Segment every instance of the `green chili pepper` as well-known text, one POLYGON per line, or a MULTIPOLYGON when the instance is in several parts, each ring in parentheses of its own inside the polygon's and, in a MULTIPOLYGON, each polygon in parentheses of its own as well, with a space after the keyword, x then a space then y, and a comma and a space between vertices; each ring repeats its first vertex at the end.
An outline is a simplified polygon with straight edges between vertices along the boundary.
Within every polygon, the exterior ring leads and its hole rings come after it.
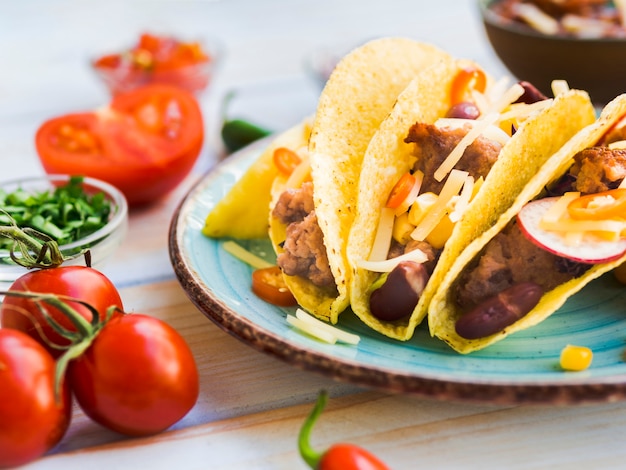
POLYGON ((224 144, 229 153, 234 152, 272 133, 273 132, 250 122, 240 119, 226 119, 226 109, 235 92, 231 92, 226 95, 223 103, 221 136, 224 144))

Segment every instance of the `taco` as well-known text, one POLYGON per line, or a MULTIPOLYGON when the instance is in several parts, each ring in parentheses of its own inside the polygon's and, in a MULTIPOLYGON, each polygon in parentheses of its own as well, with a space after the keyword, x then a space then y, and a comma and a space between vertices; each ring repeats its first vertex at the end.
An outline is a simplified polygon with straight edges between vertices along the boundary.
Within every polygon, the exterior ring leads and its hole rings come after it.
POLYGON ((376 331, 394 339, 407 340, 411 338, 417 325, 425 318, 430 301, 449 267, 471 241, 493 225, 537 172, 543 163, 580 129, 594 120, 594 110, 587 93, 567 88, 553 99, 548 99, 529 83, 521 82, 510 86, 503 81, 494 81, 475 64, 459 60, 435 65, 415 78, 401 94, 392 112, 372 139, 364 159, 359 187, 357 213, 349 238, 348 253, 353 272, 351 294, 351 306, 356 315, 376 331))
POLYGON ((626 176, 626 94, 616 98, 603 109, 598 120, 580 131, 544 164, 535 177, 527 183, 514 202, 499 218, 496 224, 471 243, 450 267, 430 305, 429 322, 431 334, 443 340, 459 353, 467 353, 484 348, 516 332, 540 323, 561 307, 570 296, 579 291, 592 280, 626 261, 626 192, 624 180, 626 176))
POLYGON ((355 212, 357 189, 362 160, 370 140, 393 106, 399 94, 420 71, 434 63, 451 60, 449 55, 433 46, 403 38, 385 38, 371 41, 353 50, 337 64, 320 96, 308 148, 290 149, 296 153, 297 168, 277 178, 273 184, 270 223, 270 236, 277 254, 277 262, 284 274, 285 281, 296 298, 300 306, 320 319, 336 323, 339 315, 349 304, 350 271, 346 255, 346 243, 355 212))

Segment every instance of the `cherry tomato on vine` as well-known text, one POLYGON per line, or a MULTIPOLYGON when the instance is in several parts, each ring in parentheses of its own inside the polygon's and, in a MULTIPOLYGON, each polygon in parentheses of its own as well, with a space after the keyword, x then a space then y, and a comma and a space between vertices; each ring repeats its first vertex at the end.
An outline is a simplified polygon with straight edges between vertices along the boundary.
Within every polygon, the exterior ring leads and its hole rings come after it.
MULTIPOLYGON (((90 304, 104 317, 108 308, 112 306, 123 308, 121 297, 113 283, 105 276, 97 270, 84 266, 61 266, 55 268, 30 271, 19 278, 10 286, 9 291, 28 291, 38 293, 48 293, 80 299, 90 304)), ((70 341, 57 333, 45 320, 40 307, 33 300, 21 297, 7 296, 0 305, 0 325, 4 328, 16 329, 26 333, 40 343, 56 358, 62 353, 63 349, 51 347, 49 343, 61 346, 68 346, 70 341)), ((71 322, 63 313, 54 307, 45 304, 45 311, 57 322, 66 328, 76 331, 71 322)), ((85 306, 70 302, 68 303, 86 319, 91 322, 92 314, 85 306)))
POLYGON ((11 467, 24 464, 37 458, 55 446, 63 437, 69 425, 71 417, 71 398, 70 389, 65 384, 62 388, 59 402, 55 396, 55 361, 41 345, 20 331, 4 328, 0 330, 0 467, 11 467))
POLYGON ((271 304, 285 307, 297 305, 297 301, 285 283, 282 272, 278 266, 273 266, 268 268, 262 268, 254 270, 252 274, 252 291, 261 299, 271 304))
POLYGON ((204 129, 201 109, 193 95, 174 86, 162 85, 148 85, 134 90, 116 95, 105 109, 65 115, 48 120, 39 129, 36 136, 36 148, 43 166, 47 173, 77 174, 98 178, 116 186, 122 191, 132 206, 153 202, 172 190, 185 178, 195 164, 203 145, 204 129))
POLYGON ((112 319, 99 332, 91 344, 82 355, 70 362, 68 372, 70 385, 80 406, 89 417, 110 429, 124 434, 136 436, 155 434, 166 429, 178 421, 195 405, 199 392, 199 378, 193 354, 185 341, 176 330, 159 319, 141 314, 125 314, 112 319))

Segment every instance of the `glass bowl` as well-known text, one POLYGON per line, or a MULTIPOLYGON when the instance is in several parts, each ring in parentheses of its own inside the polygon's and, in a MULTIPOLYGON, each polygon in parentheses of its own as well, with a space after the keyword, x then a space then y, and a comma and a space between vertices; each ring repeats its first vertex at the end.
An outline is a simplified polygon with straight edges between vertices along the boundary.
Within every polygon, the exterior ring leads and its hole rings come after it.
MULTIPOLYGON (((105 264, 122 242, 128 230, 128 204, 122 193, 112 185, 94 178, 84 177, 82 185, 86 193, 91 195, 102 192, 111 205, 111 209, 108 222, 105 226, 79 240, 59 246, 61 251, 65 256, 73 256, 88 249, 91 254, 91 266, 97 269, 105 264)), ((20 188, 26 192, 39 193, 46 191, 53 191, 57 187, 68 183, 71 177, 70 175, 59 175, 52 174, 50 175, 18 179, 0 183, 0 190, 11 193, 20 188)), ((0 283, 12 282, 28 271, 25 267, 18 265, 11 259, 9 250, 0 249, 0 283)), ((86 262, 84 256, 79 256, 63 263, 63 265, 85 265, 86 262)))
MULTIPOLYGON (((130 91, 139 87, 151 84, 163 84, 176 86, 197 95, 207 89, 211 83, 222 56, 222 48, 218 40, 213 40, 194 41, 206 56, 206 60, 190 64, 163 67, 155 66, 154 68, 137 66, 137 62, 131 52, 137 49, 130 49, 120 53, 104 55, 92 61, 91 65, 94 71, 113 95, 130 91)), ((178 40, 168 36, 158 36, 165 40, 178 40)), ((180 40, 180 44, 188 44, 180 40)))

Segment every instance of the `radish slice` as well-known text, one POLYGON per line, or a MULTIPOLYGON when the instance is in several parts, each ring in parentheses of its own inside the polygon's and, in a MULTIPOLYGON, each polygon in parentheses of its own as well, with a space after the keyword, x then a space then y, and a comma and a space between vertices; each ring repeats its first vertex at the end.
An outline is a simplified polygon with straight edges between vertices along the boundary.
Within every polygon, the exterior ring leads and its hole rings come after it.
POLYGON ((560 198, 556 197, 549 197, 531 202, 524 206, 517 217, 521 231, 527 238, 541 248, 552 253, 581 263, 596 264, 609 262, 620 258, 626 251, 626 239, 622 238, 616 241, 610 241, 591 236, 582 237, 580 243, 571 245, 566 236, 567 232, 546 231, 540 227, 543 217, 548 211, 560 198))

